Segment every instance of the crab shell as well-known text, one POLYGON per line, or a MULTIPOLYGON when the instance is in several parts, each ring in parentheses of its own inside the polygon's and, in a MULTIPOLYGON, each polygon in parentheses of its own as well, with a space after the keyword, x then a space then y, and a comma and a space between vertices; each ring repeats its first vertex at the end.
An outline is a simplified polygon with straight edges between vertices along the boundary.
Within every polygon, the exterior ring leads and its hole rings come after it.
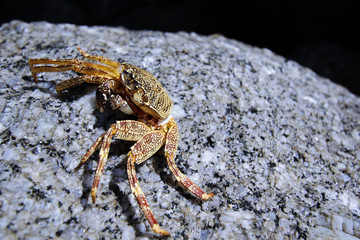
POLYGON ((144 114, 149 115, 156 119, 160 120, 164 120, 170 115, 172 108, 172 102, 169 96, 166 91, 157 79, 151 74, 145 70, 130 64, 126 63, 121 63, 122 67, 121 76, 122 83, 124 87, 124 92, 123 96, 133 111, 135 115, 140 116, 144 114))

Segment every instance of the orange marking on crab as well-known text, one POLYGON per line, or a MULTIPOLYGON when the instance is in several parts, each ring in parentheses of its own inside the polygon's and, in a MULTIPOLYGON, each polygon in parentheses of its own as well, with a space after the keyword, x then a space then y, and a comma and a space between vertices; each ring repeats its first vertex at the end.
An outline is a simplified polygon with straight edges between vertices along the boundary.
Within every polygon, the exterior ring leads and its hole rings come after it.
POLYGON ((112 124, 108 130, 99 137, 85 154, 76 168, 80 168, 96 150, 100 149, 98 162, 91 190, 92 201, 95 202, 97 189, 107 160, 112 138, 135 142, 128 154, 127 171, 131 190, 154 232, 164 235, 170 234, 161 228, 157 222, 136 177, 135 163, 139 164, 147 160, 163 146, 165 146, 165 153, 168 165, 176 180, 196 196, 204 200, 212 198, 214 193, 207 194, 203 191, 179 170, 174 161, 178 145, 178 128, 175 121, 170 115, 172 108, 172 103, 166 91, 155 77, 143 69, 127 63, 120 63, 101 56, 91 55, 78 48, 81 54, 87 59, 100 62, 95 63, 73 59, 29 59, 29 63, 35 82, 38 82, 37 73, 46 72, 59 72, 72 70, 84 74, 80 76, 60 82, 55 88, 60 95, 67 89, 86 82, 99 85, 96 95, 97 102, 99 109, 103 110, 107 107, 120 110, 127 114, 132 114, 138 117, 138 121, 132 120, 122 120, 112 124))

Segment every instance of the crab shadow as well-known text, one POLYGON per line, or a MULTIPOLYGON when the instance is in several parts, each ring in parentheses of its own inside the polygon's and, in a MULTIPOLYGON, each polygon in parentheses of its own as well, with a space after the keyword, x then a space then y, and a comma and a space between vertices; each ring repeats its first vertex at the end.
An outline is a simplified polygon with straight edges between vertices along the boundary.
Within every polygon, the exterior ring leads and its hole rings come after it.
MULTIPOLYGON (((155 233, 148 229, 144 233, 143 225, 147 220, 141 213, 140 217, 135 210, 136 206, 132 206, 130 198, 133 197, 131 191, 126 191, 121 190, 118 184, 119 182, 128 181, 127 173, 126 168, 126 164, 127 156, 116 166, 116 169, 122 169, 119 171, 112 171, 112 175, 109 184, 109 188, 114 194, 118 203, 121 207, 121 213, 125 216, 127 221, 129 225, 133 227, 135 231, 135 235, 138 237, 146 237, 150 239, 162 239, 167 237, 155 233), (122 173, 120 177, 117 173, 118 172, 122 173)), ((130 185, 128 189, 130 190, 130 185)))
MULTIPOLYGON (((192 203, 192 204, 196 204, 200 205, 203 201, 197 197, 193 195, 179 183, 171 172, 168 166, 163 149, 162 147, 158 153, 153 156, 153 160, 152 164, 155 171, 160 177, 162 181, 173 189, 175 189, 179 195, 180 195, 188 201, 192 203)), ((184 171, 183 172, 180 166, 178 166, 181 172, 182 172, 186 175, 184 171)), ((175 162, 177 162, 176 159, 175 157, 175 162)))
MULTIPOLYGON (((111 173, 111 177, 109 182, 108 189, 115 195, 116 201, 120 208, 115 206, 115 210, 121 211, 121 214, 125 216, 128 224, 134 228, 137 237, 147 237, 151 239, 162 239, 166 237, 152 232, 151 229, 147 229, 147 232, 144 232, 143 225, 147 219, 141 214, 140 216, 135 210, 135 206, 131 202, 130 198, 133 197, 129 187, 129 191, 123 190, 119 187, 119 183, 128 182, 127 171, 127 158, 126 153, 130 150, 130 146, 134 143, 120 140, 113 142, 109 153, 109 157, 114 158, 114 155, 118 157, 115 158, 120 160, 115 162, 117 163, 107 164, 106 169, 110 169, 111 173)), ((91 156, 88 161, 84 164, 83 179, 82 183, 83 193, 81 197, 81 203, 84 209, 91 207, 101 207, 100 201, 93 206, 90 195, 91 185, 94 175, 94 170, 98 157, 95 153, 94 156, 91 156)), ((98 188, 98 194, 107 194, 109 190, 98 188)), ((137 168, 141 168, 140 164, 137 168)), ((150 162, 153 159, 149 159, 150 162)))
MULTIPOLYGON (((117 140, 112 142, 109 154, 112 160, 116 155, 116 163, 109 161, 105 169, 111 169, 111 177, 109 182, 108 189, 113 193, 120 208, 115 207, 115 210, 121 211, 121 214, 125 216, 128 224, 134 228, 137 237, 147 237, 151 239, 162 239, 166 237, 152 232, 150 228, 144 233, 143 226, 146 220, 142 213, 140 217, 135 210, 135 206, 132 205, 130 198, 133 197, 129 187, 129 191, 120 190, 119 183, 124 182, 128 183, 127 170, 127 158, 126 154, 134 143, 120 140, 117 140)), ((168 167, 165 157, 163 154, 163 149, 159 149, 161 150, 148 160, 154 169, 155 173, 159 175, 162 182, 166 185, 175 190, 188 201, 192 204, 200 205, 202 201, 191 194, 179 184, 173 176, 168 167)), ((94 170, 97 160, 97 154, 95 153, 84 165, 83 178, 82 185, 83 189, 83 193, 81 197, 81 203, 85 209, 91 206, 90 193, 91 185, 94 175, 94 170)), ((101 194, 101 191, 106 194, 107 189, 99 189, 97 194, 101 194)), ((142 165, 147 163, 143 163, 136 166, 137 169, 142 167, 142 165)), ((100 207, 102 203, 97 203, 95 207, 100 207)), ((156 219, 156 213, 154 213, 155 217, 156 219)))

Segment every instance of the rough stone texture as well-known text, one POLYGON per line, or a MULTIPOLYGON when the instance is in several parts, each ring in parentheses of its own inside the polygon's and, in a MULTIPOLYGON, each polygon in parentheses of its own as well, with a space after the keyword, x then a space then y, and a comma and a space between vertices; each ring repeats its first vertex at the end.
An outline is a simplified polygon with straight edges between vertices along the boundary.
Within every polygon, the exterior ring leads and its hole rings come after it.
POLYGON ((64 24, 34 23, 30 24, 15 21, 0 27, 1 76, 0 121, 1 143, 0 158, 0 239, 50 239, 58 237, 65 239, 153 239, 159 237, 152 233, 147 222, 140 211, 128 185, 126 173, 126 155, 132 143, 114 140, 100 185, 96 205, 90 202, 89 193, 95 166, 96 155, 79 171, 72 171, 93 141, 116 120, 130 117, 111 111, 100 114, 95 105, 95 86, 88 85, 72 89, 64 99, 57 95, 55 89, 56 82, 77 75, 71 72, 39 74, 40 84, 34 84, 27 61, 30 57, 68 58, 81 57, 75 47, 80 46, 89 52, 122 61, 127 61, 146 69, 157 77, 167 90, 174 103, 173 115, 177 120, 181 135, 176 161, 182 171, 206 191, 215 193, 215 198, 204 202, 195 198, 177 184, 167 167, 163 154, 159 153, 137 168, 138 178, 156 217, 164 229, 168 230, 174 239, 272 239, 332 237, 354 239, 360 236, 360 100, 342 87, 318 76, 311 71, 266 50, 256 48, 216 35, 208 37, 185 33, 167 33, 148 31, 129 31, 123 28, 89 27, 64 24))

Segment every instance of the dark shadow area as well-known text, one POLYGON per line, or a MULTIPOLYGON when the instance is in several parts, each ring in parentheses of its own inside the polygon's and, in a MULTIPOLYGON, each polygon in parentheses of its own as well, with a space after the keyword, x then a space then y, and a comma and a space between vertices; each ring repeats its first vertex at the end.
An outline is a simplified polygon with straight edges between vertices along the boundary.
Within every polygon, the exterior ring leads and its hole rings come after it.
POLYGON ((93 161, 94 159, 93 155, 81 168, 78 168, 74 169, 74 172, 77 172, 82 171, 82 184, 83 192, 81 198, 80 196, 81 202, 81 203, 84 209, 88 208, 92 203, 90 199, 90 194, 91 184, 88 184, 92 182, 93 178, 93 167, 94 163, 93 161), (83 168, 83 170, 79 170, 82 168, 83 168))
POLYGON ((139 218, 135 218, 133 217, 137 214, 136 213, 130 202, 130 198, 129 194, 127 194, 121 191, 118 185, 119 181, 127 181, 126 168, 126 160, 124 160, 124 161, 116 166, 116 168, 123 169, 125 169, 124 174, 124 176, 119 177, 121 176, 116 175, 114 171, 113 171, 111 180, 109 184, 109 188, 113 193, 116 197, 116 199, 118 203, 121 207, 122 209, 121 214, 126 216, 127 221, 129 225, 133 226, 137 236, 141 235, 141 231, 140 227, 141 221, 139 221, 139 218))
MULTIPOLYGON (((147 237, 151 239, 163 239, 164 237, 151 232, 151 229, 147 229, 149 230, 144 234, 141 230, 141 226, 144 222, 142 221, 148 221, 143 216, 143 215, 138 218, 133 217, 137 214, 136 213, 133 206, 132 208, 130 201, 130 197, 133 197, 132 196, 131 192, 130 195, 125 193, 121 191, 118 185, 119 176, 116 176, 113 172, 112 177, 112 178, 109 185, 110 190, 113 192, 119 205, 121 206, 122 210, 121 214, 125 215, 128 223, 134 228, 137 237, 147 237)), ((121 181, 128 181, 126 173, 126 161, 123 162, 125 163, 121 163, 115 168, 124 168, 125 170, 124 178, 121 178, 121 181)))
MULTIPOLYGON (((191 204, 196 204, 200 205, 204 201, 199 198, 191 193, 190 191, 182 186, 180 182, 178 182, 172 174, 170 170, 168 171, 164 169, 169 169, 164 153, 163 148, 158 151, 159 152, 152 157, 152 164, 156 172, 164 183, 171 188, 175 189, 178 193, 180 195, 184 197, 187 201, 191 202, 191 204)), ((179 162, 181 160, 180 156, 176 156, 175 163, 179 162)), ((180 171, 186 175, 186 172, 178 165, 180 171)), ((199 187, 206 192, 203 188, 204 184, 199 183, 199 187)))

